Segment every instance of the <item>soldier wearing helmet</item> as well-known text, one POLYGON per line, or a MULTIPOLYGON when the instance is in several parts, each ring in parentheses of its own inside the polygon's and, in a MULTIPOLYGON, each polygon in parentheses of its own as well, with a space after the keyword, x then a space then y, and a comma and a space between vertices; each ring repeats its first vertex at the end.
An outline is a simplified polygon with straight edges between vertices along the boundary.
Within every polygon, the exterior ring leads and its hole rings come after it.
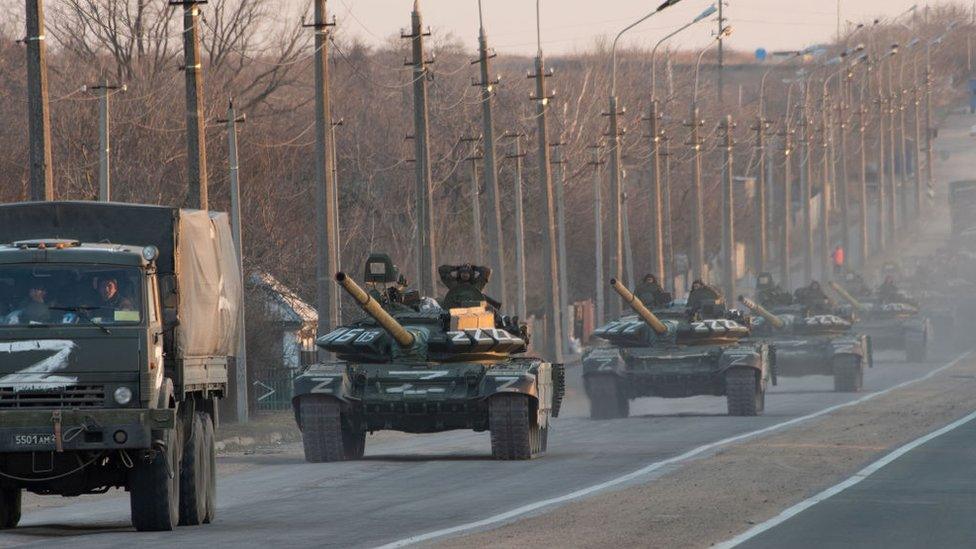
POLYGON ((487 267, 477 266, 470 264, 461 265, 443 265, 439 267, 438 273, 442 283, 448 288, 448 292, 441 301, 441 306, 446 309, 461 307, 473 306, 480 302, 494 303, 483 292, 490 279, 491 269, 487 267))

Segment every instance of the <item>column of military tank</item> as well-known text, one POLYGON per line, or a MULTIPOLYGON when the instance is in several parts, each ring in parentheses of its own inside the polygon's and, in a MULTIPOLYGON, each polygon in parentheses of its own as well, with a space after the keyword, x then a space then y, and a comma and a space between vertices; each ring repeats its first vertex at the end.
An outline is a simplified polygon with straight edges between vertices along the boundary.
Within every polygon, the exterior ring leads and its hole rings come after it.
MULTIPOLYGON (((976 248, 957 235, 931 258, 922 259, 912 276, 905 276, 897 262, 886 263, 880 271, 884 281, 874 292, 857 271, 838 272, 838 280, 828 283, 838 299, 832 299, 816 280, 792 293, 780 287, 769 273, 759 273, 753 298, 737 297, 747 314, 731 306, 719 290, 700 280, 694 281, 686 298, 675 298, 649 273, 633 292, 613 278, 609 284, 631 311, 598 328, 593 335, 598 342, 584 350, 581 361, 583 381, 593 420, 628 417, 631 400, 644 397, 681 398, 702 395, 725 397, 729 416, 755 416, 764 413, 766 389, 783 378, 817 375, 832 376, 834 392, 861 392, 866 368, 873 367, 873 350, 901 349, 907 361, 924 362, 933 334, 931 317, 949 326, 961 326, 976 316, 976 300, 959 299, 976 285, 976 248), (939 273, 947 279, 936 282, 926 266, 935 263, 948 266, 939 273), (919 292, 912 298, 896 285, 901 278, 919 292), (944 295, 931 291, 932 286, 948 289, 944 295)), ((317 341, 318 346, 337 358, 308 367, 295 381, 295 416, 303 435, 306 460, 316 462, 356 459, 364 456, 366 433, 384 430, 424 433, 461 429, 490 432, 493 458, 507 460, 531 459, 546 453, 551 419, 558 416, 565 392, 564 366, 524 355, 529 347, 529 333, 521 318, 503 315, 501 304, 484 293, 492 270, 469 264, 440 266, 439 275, 448 292, 439 301, 413 291, 387 254, 372 254, 367 261, 363 288, 343 272, 335 280, 362 307, 365 318, 337 328, 317 341)))
POLYGON ((594 335, 604 342, 584 351, 583 374, 592 419, 626 418, 631 400, 643 397, 679 398, 700 395, 726 396, 729 415, 757 415, 763 412, 764 395, 769 383, 776 384, 780 378, 819 375, 833 376, 835 392, 857 392, 863 389, 864 370, 874 365, 873 351, 901 351, 908 362, 925 362, 934 349, 955 352, 970 349, 972 328, 976 318, 976 180, 949 183, 950 235, 946 244, 927 256, 884 263, 877 274, 881 284, 873 291, 860 273, 840 268, 829 285, 837 299, 830 298, 816 280, 792 293, 780 287, 769 273, 759 273, 753 298, 738 296, 750 317, 731 309, 718 291, 696 280, 687 300, 673 300, 649 274, 633 294, 615 283, 614 288, 637 314, 627 314, 599 328, 594 335))

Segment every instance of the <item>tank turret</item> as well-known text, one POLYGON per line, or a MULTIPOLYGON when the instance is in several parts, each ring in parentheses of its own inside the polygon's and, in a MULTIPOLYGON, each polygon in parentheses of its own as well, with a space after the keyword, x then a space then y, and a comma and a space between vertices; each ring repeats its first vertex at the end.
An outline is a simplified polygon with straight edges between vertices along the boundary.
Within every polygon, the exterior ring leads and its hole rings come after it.
POLYGON ((397 343, 401 348, 409 348, 413 346, 416 340, 415 336, 408 331, 388 313, 384 310, 381 304, 371 296, 343 272, 339 272, 335 276, 337 283, 359 304, 361 308, 379 324, 397 343))
POLYGON ((647 323, 656 334, 661 335, 665 335, 669 332, 667 326, 644 305, 642 301, 625 287, 616 279, 611 279, 610 285, 635 312, 642 320, 647 323))
POLYGON ((843 299, 849 303, 858 311, 865 311, 865 305, 855 298, 843 287, 834 281, 830 281, 829 284, 843 299))
POLYGON ((778 316, 772 313, 762 306, 748 298, 739 295, 739 301, 749 309, 763 318, 772 326, 776 329, 783 329, 787 324, 778 316))

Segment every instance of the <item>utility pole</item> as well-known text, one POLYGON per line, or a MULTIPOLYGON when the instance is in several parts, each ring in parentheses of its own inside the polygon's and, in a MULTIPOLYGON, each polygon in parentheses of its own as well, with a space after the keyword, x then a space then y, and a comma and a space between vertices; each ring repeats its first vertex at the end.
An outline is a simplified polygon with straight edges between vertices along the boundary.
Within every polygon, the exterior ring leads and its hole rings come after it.
POLYGON ((316 260, 318 335, 326 334, 339 324, 339 295, 332 276, 339 270, 338 249, 337 190, 335 176, 335 158, 334 127, 331 110, 331 90, 329 71, 329 51, 330 29, 335 23, 328 20, 327 0, 314 0, 314 23, 305 26, 312 28, 315 34, 315 50, 314 73, 316 90, 315 111, 316 142, 315 147, 316 199, 316 260))
POLYGON ((934 187, 933 172, 933 156, 932 139, 933 135, 932 118, 932 106, 931 102, 932 90, 931 61, 930 53, 931 47, 929 42, 926 46, 926 64, 924 76, 925 96, 925 153, 926 157, 925 168, 925 179, 927 188, 931 191, 934 187))
MULTIPOLYGON (((620 173, 621 166, 620 133, 618 122, 618 115, 623 114, 619 109, 616 96, 611 96, 609 102, 609 111, 603 114, 609 117, 609 130, 607 135, 609 146, 610 193, 611 198, 610 209, 610 218, 612 241, 612 245, 610 257, 611 277, 620 279, 625 277, 625 266, 623 232, 623 200, 620 173)), ((616 317, 621 315, 622 305, 619 299, 611 299, 609 315, 616 317)))
POLYGON ((565 171, 564 166, 567 161, 563 159, 562 152, 563 143, 559 141, 551 144, 553 149, 554 183, 555 196, 556 200, 559 283, 559 305, 561 316, 563 338, 562 339, 562 347, 564 355, 570 353, 569 342, 569 336, 572 332, 571 319, 568 312, 570 306, 568 292, 568 264, 565 218, 565 171))
POLYGON ((491 78, 489 62, 496 55, 488 48, 488 41, 479 2, 479 19, 481 23, 479 35, 479 58, 477 62, 480 69, 480 81, 475 83, 481 90, 482 121, 485 191, 488 209, 487 224, 487 236, 490 265, 493 275, 489 283, 489 293, 503 300, 506 295, 506 280, 503 256, 503 241, 498 173, 495 144, 495 130, 493 122, 493 108, 494 86, 498 86, 498 79, 491 78))
POLYGON ((885 97, 882 90, 879 89, 879 96, 877 101, 878 135, 878 207, 877 234, 876 238, 878 251, 883 252, 886 248, 887 243, 886 214, 887 209, 885 173, 886 156, 885 149, 886 134, 885 129, 885 97))
POLYGON ((661 154, 664 159, 662 186, 663 215, 664 265, 665 270, 661 277, 669 283, 666 287, 674 287, 675 266, 672 219, 673 220, 671 208, 670 160, 671 156, 670 149, 670 139, 663 129, 660 135, 665 150, 661 154))
POLYGON ((651 225, 651 260, 652 272, 662 280, 666 280, 664 242, 664 233, 662 201, 661 166, 662 155, 661 150, 662 133, 658 126, 661 116, 658 110, 658 103, 656 99, 652 99, 648 116, 650 145, 650 169, 651 183, 650 187, 651 225))
POLYGON ((595 285, 596 307, 596 324, 602 326, 605 322, 605 295, 606 289, 604 285, 603 225, 602 210, 602 187, 601 166, 604 162, 600 158, 601 145, 598 144, 590 147, 593 152, 593 159, 589 164, 593 166, 594 176, 594 211, 595 243, 595 285))
MULTIPOLYGON (((801 158, 800 175, 801 197, 801 207, 803 220, 804 284, 809 284, 813 279, 813 252, 814 244, 812 224, 812 215, 810 202, 812 198, 813 162, 813 138, 809 119, 806 112, 801 116, 801 142, 804 146, 804 158, 801 158)), ((808 108, 804 100, 804 111, 808 108)))
POLYGON ((125 91, 126 86, 110 85, 104 77, 100 83, 87 88, 96 92, 99 98, 99 188, 98 201, 107 202, 111 201, 110 168, 110 110, 109 103, 111 95, 117 90, 125 91))
POLYGON ((50 201, 54 199, 50 126, 50 114, 43 0, 26 0, 26 35, 24 39, 27 61, 27 85, 29 121, 30 179, 30 201, 50 201))
POLYGON ((429 120, 427 96, 428 69, 427 65, 432 62, 425 57, 424 38, 430 35, 430 31, 424 31, 418 0, 414 0, 411 33, 400 35, 405 39, 410 39, 412 44, 412 61, 405 64, 413 68, 412 74, 414 105, 414 134, 416 185, 417 249, 416 253, 418 286, 422 294, 428 296, 436 295, 434 285, 436 265, 432 191, 432 177, 429 147, 429 120))
POLYGON ((724 254, 723 263, 723 291, 730 301, 736 294, 735 282, 736 278, 736 246, 734 228, 734 171, 733 167, 734 155, 734 126, 731 115, 727 115, 722 123, 721 128, 724 133, 725 147, 725 163, 723 170, 722 236, 723 240, 722 246, 724 254))
POLYGON ((782 134, 783 140, 783 151, 784 164, 782 216, 780 259, 780 276, 783 287, 787 289, 791 288, 792 270, 791 260, 792 236, 792 174, 793 132, 789 122, 790 114, 786 112, 783 116, 786 120, 782 134))
POLYGON ((755 273, 758 274, 766 271, 767 252, 767 219, 766 210, 767 206, 766 187, 766 151, 765 134, 767 122, 763 116, 759 115, 753 128, 756 133, 756 149, 758 156, 757 171, 755 185, 755 209, 754 213, 755 219, 755 273))
POLYGON ((515 225, 516 247, 515 253, 516 269, 516 315, 523 320, 528 319, 526 282, 525 255, 524 206, 523 201, 522 178, 522 162, 525 155, 521 148, 521 140, 524 134, 508 132, 503 137, 514 140, 514 152, 505 158, 515 160, 515 172, 514 191, 515 213, 516 221, 515 225))
POLYGON ((183 29, 184 63, 186 107, 186 135, 188 179, 189 186, 186 203, 188 207, 204 210, 209 209, 204 107, 202 62, 201 53, 198 4, 205 3, 205 0, 169 0, 169 5, 182 5, 184 14, 183 29))
MULTIPOLYGON (((238 264, 241 274, 241 281, 242 289, 244 284, 243 263, 243 247, 241 221, 239 166, 237 136, 237 124, 246 122, 246 115, 238 116, 232 100, 229 103, 226 119, 218 121, 226 124, 228 143, 228 152, 230 187, 232 232, 238 264)), ((249 418, 249 410, 247 373, 245 307, 240 307, 239 314, 240 334, 235 365, 235 393, 237 418, 238 423, 247 423, 249 418)))
POLYGON ((847 138, 848 125, 846 119, 846 102, 849 95, 851 73, 845 69, 844 79, 839 82, 840 90, 837 107, 839 146, 838 145, 839 155, 838 185, 841 222, 841 245, 845 254, 850 254, 850 237, 849 184, 847 138))
MULTIPOLYGON (((535 74, 528 77, 535 79, 536 88, 535 93, 531 98, 536 104, 536 110, 538 157, 538 170, 545 196, 546 213, 545 218, 546 226, 543 234, 545 282, 541 285, 545 291, 546 321, 548 334, 546 356, 555 362, 562 362, 562 312, 558 307, 560 295, 558 269, 555 194, 553 186, 550 162, 550 154, 548 138, 548 116, 549 106, 554 96, 547 91, 546 79, 553 74, 551 70, 546 71, 540 42, 535 64, 535 74)), ((619 300, 614 300, 619 310, 619 300)))
POLYGON ((820 121, 822 156, 822 180, 820 218, 819 223, 821 259, 820 263, 821 281, 830 279, 831 269, 830 212, 832 202, 832 189, 830 155, 830 149, 831 135, 829 117, 830 112, 828 95, 824 93, 822 100, 822 110, 820 121))
MULTIPOLYGON (((717 45, 717 60, 718 64, 717 77, 717 88, 718 104, 723 106, 724 98, 723 90, 724 86, 724 38, 726 29, 723 11, 724 0, 718 0, 718 13, 717 20, 718 24, 717 45)), ((728 299, 734 299, 733 295, 728 299)))
POLYGON ((863 100, 857 111, 857 127, 860 151, 859 202, 858 206, 860 257, 859 267, 863 269, 870 255, 867 179, 867 170, 866 121, 867 109, 864 105, 863 100))
MULTIPOLYGON (((481 221, 480 198, 480 187, 478 175, 478 161, 484 159, 475 150, 466 159, 470 164, 470 185, 472 216, 472 242, 474 246, 473 250, 474 260, 479 264, 483 264, 484 259, 483 236, 481 221)), ((482 137, 462 137, 460 142, 473 143, 480 141, 482 137)), ((494 276, 494 269, 492 273, 494 276)))
POLYGON ((913 92, 913 131, 914 135, 912 151, 913 159, 913 171, 915 191, 915 214, 917 219, 921 217, 922 212, 923 196, 920 162, 922 147, 921 100, 917 77, 914 79, 913 92))
POLYGON ((698 105, 692 105, 689 120, 687 125, 690 129, 690 140, 688 144, 692 147, 693 153, 692 165, 693 169, 692 204, 692 244, 691 263, 693 279, 703 279, 705 270, 704 237, 702 173, 701 154, 702 142, 699 133, 702 123, 699 119, 698 105))
POLYGON ((895 113, 898 108, 898 98, 897 93, 891 84, 890 76, 893 70, 890 66, 889 71, 889 97, 887 113, 889 126, 888 127, 888 162, 889 168, 887 214, 887 240, 890 244, 895 245, 898 225, 898 217, 897 213, 901 185, 899 179, 901 175, 897 173, 896 150, 896 120, 895 113))

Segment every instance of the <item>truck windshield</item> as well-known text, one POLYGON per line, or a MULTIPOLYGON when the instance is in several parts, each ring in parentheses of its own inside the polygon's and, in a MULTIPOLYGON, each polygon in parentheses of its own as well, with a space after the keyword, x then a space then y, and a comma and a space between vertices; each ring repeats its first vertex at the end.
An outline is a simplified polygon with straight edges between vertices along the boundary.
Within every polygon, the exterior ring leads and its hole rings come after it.
POLYGON ((72 325, 98 327, 105 325, 125 325, 142 323, 142 272, 139 268, 80 264, 76 265, 20 265, 0 266, 0 327, 25 326, 72 325))

